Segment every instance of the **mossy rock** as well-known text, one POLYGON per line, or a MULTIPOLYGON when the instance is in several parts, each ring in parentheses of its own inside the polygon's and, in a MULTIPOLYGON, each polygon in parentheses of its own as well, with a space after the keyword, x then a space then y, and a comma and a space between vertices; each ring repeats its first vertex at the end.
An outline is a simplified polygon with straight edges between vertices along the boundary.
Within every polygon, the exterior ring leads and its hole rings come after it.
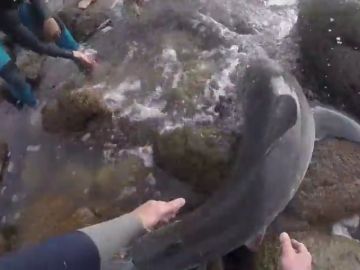
POLYGON ((42 120, 44 129, 49 132, 56 133, 76 132, 85 131, 90 123, 104 119, 108 119, 111 117, 111 113, 102 102, 101 94, 93 91, 79 90, 75 91, 66 91, 57 98, 56 102, 46 105, 42 111, 42 120))
POLYGON ((75 212, 77 207, 74 201, 73 201, 66 196, 52 194, 48 194, 39 198, 33 202, 29 203, 28 206, 23 209, 22 214, 18 222, 18 246, 20 247, 26 245, 35 244, 45 240, 48 238, 70 232, 82 227, 83 225, 80 220, 72 218, 73 213, 75 212))
POLYGON ((235 137, 225 134, 215 128, 209 127, 196 128, 188 127, 183 127, 158 136, 154 148, 154 155, 157 165, 180 180, 188 183, 198 191, 205 194, 211 193, 224 183, 229 173, 231 164, 232 148, 235 142, 235 137))
POLYGON ((183 114, 190 116, 194 115, 197 111, 197 104, 199 103, 199 99, 203 94, 203 92, 206 87, 207 83, 211 78, 211 71, 206 67, 201 65, 202 61, 193 60, 189 60, 183 63, 184 72, 182 75, 177 87, 173 89, 169 89, 165 96, 165 100, 168 101, 164 111, 169 112, 175 110, 179 111, 183 114))
POLYGON ((256 261, 255 265, 256 265, 255 269, 258 270, 280 270, 279 266, 280 248, 279 242, 277 237, 271 236, 264 241, 261 249, 257 255, 256 256, 256 261))
POLYGON ((360 201, 358 200, 360 193, 360 146, 351 142, 332 139, 320 142, 316 144, 311 163, 306 175, 295 197, 288 206, 288 210, 292 212, 303 220, 307 221, 311 224, 331 224, 360 212, 360 201))
POLYGON ((97 174, 96 179, 92 184, 90 191, 90 195, 98 199, 105 198, 111 198, 115 199, 120 196, 123 191, 128 188, 135 187, 141 180, 145 179, 149 172, 148 168, 145 167, 141 159, 132 155, 128 155, 130 156, 123 157, 114 164, 106 165, 99 170, 97 174))

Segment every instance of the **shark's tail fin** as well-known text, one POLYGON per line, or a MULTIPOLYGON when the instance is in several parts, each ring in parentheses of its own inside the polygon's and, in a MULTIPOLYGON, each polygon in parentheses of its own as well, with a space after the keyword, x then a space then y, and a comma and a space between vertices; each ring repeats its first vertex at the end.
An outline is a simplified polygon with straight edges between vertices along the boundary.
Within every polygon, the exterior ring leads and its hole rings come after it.
POLYGON ((345 114, 334 109, 317 105, 312 108, 316 125, 316 140, 321 140, 329 137, 336 138, 345 139, 354 142, 360 143, 360 124, 356 120, 345 114))

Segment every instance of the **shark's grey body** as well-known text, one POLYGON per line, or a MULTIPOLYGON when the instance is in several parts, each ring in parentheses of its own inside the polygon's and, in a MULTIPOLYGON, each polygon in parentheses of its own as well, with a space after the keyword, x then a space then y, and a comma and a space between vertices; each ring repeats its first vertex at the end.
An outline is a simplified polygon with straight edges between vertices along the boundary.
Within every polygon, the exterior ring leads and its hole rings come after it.
POLYGON ((190 269, 227 253, 247 243, 266 229, 279 213, 283 210, 294 195, 306 173, 312 156, 315 140, 315 129, 321 137, 334 135, 338 137, 349 138, 354 141, 360 141, 360 127, 356 122, 335 111, 328 111, 319 107, 311 109, 296 79, 282 70, 277 64, 270 60, 255 60, 246 73, 245 79, 242 83, 243 90, 241 91, 245 109, 245 126, 242 146, 236 155, 235 166, 228 183, 202 206, 188 215, 181 221, 149 234, 138 240, 131 248, 131 254, 137 269, 144 270, 177 270, 190 269), (341 132, 334 122, 342 120, 341 132), (318 122, 316 130, 314 118, 318 122))

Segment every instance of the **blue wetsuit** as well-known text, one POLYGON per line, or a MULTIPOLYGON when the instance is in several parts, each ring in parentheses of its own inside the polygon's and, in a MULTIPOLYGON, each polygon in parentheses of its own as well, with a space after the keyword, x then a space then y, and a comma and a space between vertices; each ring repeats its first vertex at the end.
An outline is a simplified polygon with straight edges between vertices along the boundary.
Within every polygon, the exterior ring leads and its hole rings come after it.
MULTIPOLYGON (((62 32, 60 37, 55 44, 46 43, 41 41, 43 25, 44 21, 52 16, 43 0, 29 0, 30 4, 22 0, 0 0, 0 30, 12 38, 17 43, 40 54, 71 59, 74 59, 72 51, 77 50, 80 46, 74 39, 69 31, 60 20, 57 20, 61 28, 62 32)), ((14 98, 22 103, 32 107, 36 105, 36 100, 32 93, 32 89, 9 56, 3 46, 0 43, 0 75, 7 83, 11 94, 14 98)))
POLYGON ((134 239, 144 233, 145 231, 139 219, 135 216, 131 214, 127 214, 116 219, 85 228, 73 233, 60 237, 54 238, 38 246, 12 254, 0 258, 0 270, 132 270, 136 269, 131 262, 121 255, 126 254, 126 249, 134 239))

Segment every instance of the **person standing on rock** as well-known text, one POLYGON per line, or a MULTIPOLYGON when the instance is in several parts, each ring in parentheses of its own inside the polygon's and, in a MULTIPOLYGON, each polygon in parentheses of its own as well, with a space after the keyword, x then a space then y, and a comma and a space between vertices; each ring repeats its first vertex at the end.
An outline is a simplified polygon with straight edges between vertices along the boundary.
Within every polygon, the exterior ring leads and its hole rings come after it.
POLYGON ((126 260, 126 249, 134 239, 149 231, 153 230, 158 226, 167 223, 176 216, 179 211, 185 204, 185 200, 181 198, 169 202, 157 201, 149 201, 133 211, 118 218, 82 229, 66 235, 51 239, 41 245, 0 258, 0 270, 43 270, 47 269, 56 270, 133 270, 134 267, 130 260, 126 260))
MULTIPOLYGON (((53 18, 44 0, 0 0, 0 30, 24 47, 30 49, 36 53, 43 54, 55 57, 60 57, 70 59, 90 70, 94 64, 94 60, 90 57, 79 51, 79 45, 74 39, 69 31, 60 20, 53 18)), ((31 107, 36 107, 37 101, 33 94, 31 87, 26 81, 25 77, 19 70, 2 45, 0 43, 0 75, 6 82, 11 95, 16 101, 18 105, 27 105, 31 107)))

